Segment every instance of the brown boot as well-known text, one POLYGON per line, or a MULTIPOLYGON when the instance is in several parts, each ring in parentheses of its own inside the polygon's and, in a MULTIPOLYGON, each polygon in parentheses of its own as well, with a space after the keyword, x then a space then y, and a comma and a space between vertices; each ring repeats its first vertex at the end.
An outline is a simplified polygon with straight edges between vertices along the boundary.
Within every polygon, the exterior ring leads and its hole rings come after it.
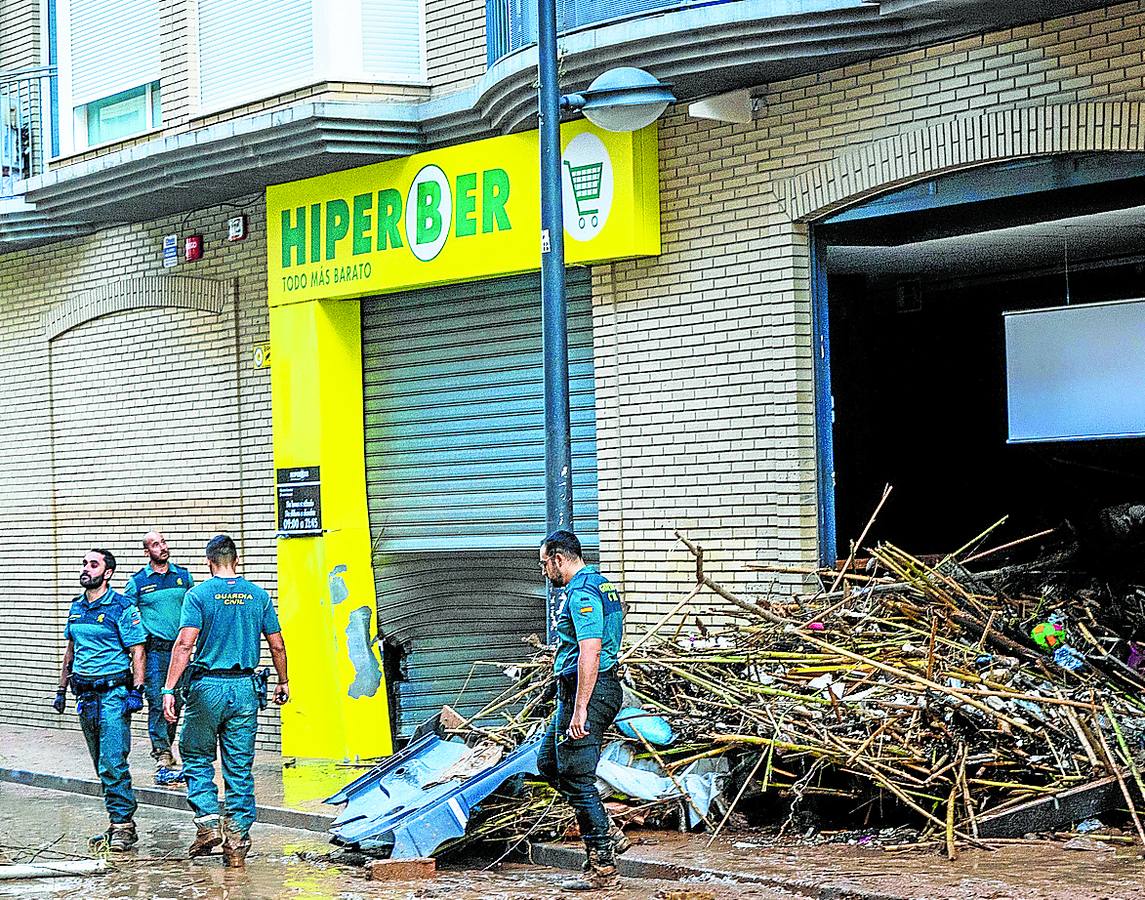
POLYGON ((615 822, 611 822, 608 838, 612 840, 614 852, 616 856, 624 855, 632 846, 631 840, 615 822))
POLYGON ((195 820, 197 831, 195 839, 188 849, 188 857, 192 858, 209 855, 213 849, 223 843, 223 837, 218 817, 213 816, 195 820))
POLYGON ((223 844, 223 853, 226 866, 230 868, 244 868, 246 857, 252 845, 248 835, 239 833, 233 829, 232 823, 228 820, 224 822, 223 833, 224 837, 223 844))
POLYGON ((113 852, 125 852, 131 850, 138 841, 136 827, 133 821, 123 823, 112 823, 107 831, 108 849, 113 852))
POLYGON ((611 841, 603 848, 587 847, 587 858, 588 868, 582 877, 564 881, 559 885, 563 891, 593 891, 614 889, 619 887, 620 880, 615 860, 615 850, 611 841))

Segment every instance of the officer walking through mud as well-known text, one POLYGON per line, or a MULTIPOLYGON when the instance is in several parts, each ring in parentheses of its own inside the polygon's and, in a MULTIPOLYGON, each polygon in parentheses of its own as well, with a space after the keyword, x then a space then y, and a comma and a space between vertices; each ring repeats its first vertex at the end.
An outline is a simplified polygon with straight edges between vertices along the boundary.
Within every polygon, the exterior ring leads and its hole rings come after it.
POLYGON ((256 816, 253 767, 258 710, 266 705, 266 676, 256 674, 262 636, 268 643, 278 679, 273 701, 280 706, 289 700, 286 651, 277 615, 267 592, 237 574, 238 553, 233 539, 221 534, 207 542, 206 557, 212 577, 188 592, 184 598, 179 629, 162 693, 164 712, 168 723, 176 720, 175 690, 195 651, 187 692, 183 730, 179 743, 187 783, 188 801, 194 813, 197 834, 187 853, 192 857, 206 855, 221 843, 227 867, 242 868, 251 845, 249 832, 256 816), (221 816, 214 767, 216 746, 220 752, 225 794, 225 816, 221 816))
POLYGON ((614 829, 597 790, 595 772, 600 759, 603 734, 621 709, 622 689, 616 672, 623 631, 623 612, 618 590, 594 567, 583 562, 581 543, 572 532, 560 530, 550 535, 540 546, 540 567, 552 586, 565 589, 558 611, 556 629, 558 643, 554 663, 557 686, 557 709, 546 730, 538 755, 538 770, 573 808, 586 849, 587 861, 584 878, 563 882, 562 887, 568 890, 600 890, 615 887, 619 882, 615 856, 627 848, 620 829, 614 829))
POLYGON ((162 786, 181 783, 184 779, 172 752, 182 701, 178 691, 175 696, 176 722, 167 722, 164 717, 161 691, 170 662, 172 648, 178 632, 183 597, 195 582, 188 570, 171 562, 167 542, 162 532, 150 531, 142 538, 143 548, 149 562, 128 579, 123 594, 137 604, 147 634, 145 695, 148 709, 148 731, 151 744, 151 754, 157 765, 155 782, 162 786))
POLYGON ((62 715, 66 706, 68 685, 76 696, 82 731, 102 787, 110 825, 106 833, 106 842, 111 851, 129 851, 138 841, 133 817, 137 807, 128 764, 130 745, 130 714, 142 710, 146 635, 138 608, 127 598, 109 586, 116 567, 115 556, 105 549, 93 549, 84 556, 79 582, 85 591, 72 602, 64 632, 66 644, 54 708, 62 715))

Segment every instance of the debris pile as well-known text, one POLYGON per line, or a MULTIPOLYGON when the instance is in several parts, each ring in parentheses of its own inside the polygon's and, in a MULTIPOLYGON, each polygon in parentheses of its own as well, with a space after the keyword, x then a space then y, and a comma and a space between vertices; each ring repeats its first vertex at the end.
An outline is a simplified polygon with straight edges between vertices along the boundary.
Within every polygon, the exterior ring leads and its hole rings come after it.
MULTIPOLYGON (((1145 836, 1137 811, 1145 795, 1139 762, 1145 742, 1145 680, 1124 661, 1130 645, 1111 630, 1091 595, 1010 594, 998 572, 972 574, 964 552, 927 563, 892 545, 879 545, 865 567, 804 574, 822 579, 822 590, 797 596, 738 596, 703 574, 703 549, 681 537, 697 559, 696 589, 625 650, 621 663, 630 720, 613 735, 627 750, 611 752, 614 765, 651 772, 677 789, 642 801, 601 771, 611 789, 629 799, 631 814, 660 820, 671 815, 718 833, 738 804, 782 801, 788 808, 787 823, 811 797, 846 823, 892 809, 901 824, 914 824, 919 843, 936 842, 954 857, 959 845, 978 845, 1031 830, 1049 831, 1113 806, 1127 810, 1142 844, 1145 836), (684 782, 700 764, 725 791, 722 806, 684 782), (671 740, 653 734, 667 727, 671 740)), ((499 699, 452 733, 513 748, 536 734, 547 711, 547 661, 541 656, 509 673, 515 680, 499 699)), ((562 832, 572 817, 547 787, 531 783, 524 797, 488 800, 467 833, 467 840, 512 840, 562 832)))

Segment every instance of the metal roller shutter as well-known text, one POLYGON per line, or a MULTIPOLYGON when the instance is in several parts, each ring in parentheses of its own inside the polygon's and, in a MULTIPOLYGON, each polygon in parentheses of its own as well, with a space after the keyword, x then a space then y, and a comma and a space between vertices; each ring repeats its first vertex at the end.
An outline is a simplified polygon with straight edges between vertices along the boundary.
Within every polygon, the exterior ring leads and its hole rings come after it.
POLYGON ((364 0, 362 7, 363 66, 367 75, 386 81, 423 81, 425 77, 422 47, 422 0, 364 0))
POLYGON ((209 109, 273 96, 286 86, 297 87, 314 76, 314 26, 311 0, 198 0, 200 98, 203 106, 209 109))
MULTIPOLYGON (((544 589, 537 566, 537 547, 545 529, 543 375, 538 278, 534 275, 388 296, 362 303, 368 496, 378 585, 380 631, 384 636, 399 733, 406 735, 445 703, 472 714, 508 684, 499 668, 486 664, 521 659, 531 652, 522 639, 543 632, 544 589), (400 655, 402 679, 392 668, 400 655)), ((570 371, 576 529, 587 548, 598 545, 594 390, 590 283, 586 270, 570 270, 568 279, 570 371)))
POLYGON ((71 92, 73 105, 77 106, 159 80, 161 74, 160 53, 159 3, 154 0, 72 0, 70 7, 71 92))

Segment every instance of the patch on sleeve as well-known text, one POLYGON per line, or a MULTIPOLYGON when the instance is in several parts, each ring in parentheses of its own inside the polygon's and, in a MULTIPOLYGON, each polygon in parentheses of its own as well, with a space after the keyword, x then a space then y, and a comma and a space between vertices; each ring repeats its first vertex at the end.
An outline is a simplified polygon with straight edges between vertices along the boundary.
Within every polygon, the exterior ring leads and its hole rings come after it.
POLYGON ((138 610, 134 610, 131 617, 131 625, 141 625, 141 618, 140 614, 138 610))
POLYGON ((587 615, 593 612, 593 606, 585 606, 580 608, 579 612, 583 615, 587 615))

